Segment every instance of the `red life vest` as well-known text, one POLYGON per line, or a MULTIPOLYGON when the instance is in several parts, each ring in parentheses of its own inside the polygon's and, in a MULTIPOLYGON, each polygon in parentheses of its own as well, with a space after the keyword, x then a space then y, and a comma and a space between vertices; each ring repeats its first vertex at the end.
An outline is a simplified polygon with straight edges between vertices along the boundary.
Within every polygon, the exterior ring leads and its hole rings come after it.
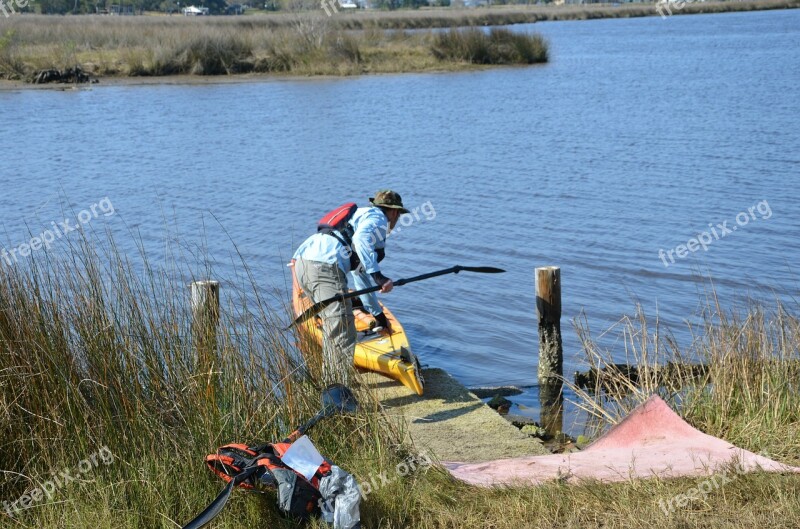
POLYGON ((357 254, 352 247, 353 228, 349 223, 353 217, 357 209, 357 203, 346 203, 331 211, 325 215, 318 221, 317 232, 327 234, 335 238, 346 248, 349 253, 350 263, 350 270, 356 270, 360 262, 357 254))

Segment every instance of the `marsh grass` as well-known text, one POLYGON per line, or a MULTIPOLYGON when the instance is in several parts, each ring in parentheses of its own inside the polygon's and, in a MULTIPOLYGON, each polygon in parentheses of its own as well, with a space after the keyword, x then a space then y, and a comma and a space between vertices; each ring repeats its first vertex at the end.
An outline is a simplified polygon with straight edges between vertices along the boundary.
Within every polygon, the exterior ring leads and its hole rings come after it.
MULTIPOLYGON (((203 469, 203 457, 224 443, 279 440, 318 410, 321 387, 311 378, 290 334, 281 332, 280 314, 260 300, 262 294, 228 281, 215 352, 209 362, 202 361, 197 352, 199 336, 192 336, 187 283, 193 277, 182 270, 151 267, 143 254, 137 259, 120 254, 111 240, 97 242, 81 239, 60 255, 40 253, 12 266, 0 266, 0 471, 0 499, 11 502, 105 446, 113 453, 115 462, 57 490, 54 498, 8 518, 7 511, 0 511, 0 522, 36 526, 103 527, 172 527, 189 519, 213 498, 221 484, 203 469)), ((354 416, 333 418, 311 433, 323 452, 344 465, 357 469, 402 455, 393 426, 383 420, 371 395, 356 387, 363 409, 354 416)), ((244 520, 254 526, 264 513, 246 505, 244 520)), ((205 263, 197 263, 196 270, 206 270, 205 263)))
MULTIPOLYGON (((318 12, 287 13, 241 17, 202 17, 196 18, 159 16, 133 17, 70 16, 64 17, 30 15, 11 17, 0 32, 0 78, 29 80, 36 71, 52 68, 62 70, 77 66, 97 76, 232 75, 241 73, 316 75, 357 75, 362 73, 454 70, 492 64, 529 64, 548 61, 548 46, 542 37, 494 30, 487 35, 474 28, 541 21, 652 16, 658 14, 653 4, 626 5, 500 6, 489 9, 433 9, 344 13, 329 18, 318 12), (452 28, 446 33, 418 32, 406 33, 405 29, 452 28), (456 27, 472 28, 457 32, 456 27)), ((673 13, 683 14, 800 7, 800 0, 759 0, 738 2, 691 2, 673 13)))
MULTIPOLYGON (((68 17, 24 16, 10 19, 0 41, 0 76, 10 79, 30 79, 36 71, 53 68, 60 70, 77 66, 96 76, 233 75, 247 73, 290 73, 300 75, 350 75, 375 72, 431 71, 470 67, 471 64, 524 64, 547 61, 547 45, 541 37, 494 31, 486 36, 481 30, 467 31, 471 45, 489 50, 479 61, 471 61, 441 41, 440 37, 430 32, 411 33, 373 29, 366 31, 348 31, 321 14, 307 14, 280 17, 277 22, 268 17, 245 17, 233 21, 226 19, 188 20, 184 17, 103 17, 81 16, 68 17)), ((451 39, 455 41, 461 33, 453 30, 451 39)))
POLYGON ((6 30, 0 37, 0 71, 6 77, 14 79, 21 79, 26 73, 26 65, 20 59, 15 44, 15 30, 6 30))
POLYGON ((515 33, 507 29, 499 28, 492 29, 489 33, 477 28, 461 29, 455 29, 437 34, 434 38, 433 52, 437 59, 445 61, 462 61, 475 64, 532 64, 542 62, 547 62, 547 46, 542 36, 515 33))
MULTIPOLYGON (((279 331, 285 319, 247 277, 253 277, 243 263, 236 280, 225 281, 217 350, 210 365, 200 365, 192 332, 186 284, 195 277, 215 276, 205 260, 179 267, 175 258, 157 267, 149 263, 143 250, 139 255, 123 255, 110 240, 78 240, 59 254, 38 253, 19 265, 0 267, 0 466, 0 499, 12 502, 48 478, 106 445, 114 455, 113 464, 98 467, 82 479, 56 490, 53 498, 11 517, 0 508, 1 527, 118 528, 175 528, 199 512, 217 493, 221 483, 203 467, 203 456, 226 442, 278 439, 317 410, 320 389, 308 372, 292 336, 279 331)), ((398 479, 394 470, 412 448, 398 443, 402 436, 365 389, 356 387, 363 409, 354 416, 332 418, 310 434, 323 452, 363 481, 382 474, 391 479, 362 502, 363 527, 440 529, 451 528, 651 527, 662 524, 697 527, 783 527, 800 508, 800 478, 791 475, 757 474, 742 476, 720 490, 665 517, 658 504, 696 485, 696 480, 646 480, 612 485, 593 483, 481 490, 457 482, 437 466, 398 479)), ((796 358, 800 335, 799 321, 781 309, 772 316, 758 309, 734 318, 715 312, 698 334, 698 347, 715 363, 706 384, 684 395, 682 411, 699 428, 786 462, 797 461, 796 358)), ((272 497, 237 492, 214 527, 297 527, 276 515, 272 497)), ((677 352, 660 329, 648 330, 645 319, 625 320, 631 356, 652 362, 677 352)), ((644 398, 649 389, 630 388, 629 406, 644 398)), ((600 366, 604 357, 586 340, 587 350, 600 366)), ((325 527, 317 520, 308 527, 325 527)))
MULTIPOLYGON (((56 68, 61 70, 79 65, 98 76, 157 75, 194 73, 209 75, 255 72, 262 73, 293 72, 303 75, 335 74, 342 75, 375 72, 392 72, 461 69, 470 63, 462 61, 456 64, 430 58, 432 33, 411 43, 407 38, 402 46, 392 46, 389 53, 370 53, 368 49, 381 43, 382 49, 395 42, 391 35, 383 35, 382 30, 494 26, 554 20, 581 20, 601 18, 625 18, 659 15, 654 4, 588 4, 553 6, 497 6, 475 9, 442 8, 388 11, 373 10, 326 17, 319 11, 235 17, 199 17, 161 16, 124 17, 80 16, 15 16, 5 20, 0 31, 0 78, 27 79, 36 70, 56 68), (318 53, 327 33, 338 35, 351 30, 372 31, 370 38, 355 37, 363 61, 346 60, 349 55, 318 53), (194 43, 210 58, 199 58, 192 53, 194 43)), ((672 10, 674 15, 794 8, 800 7, 800 0, 755 0, 751 1, 691 2, 672 10)))
MULTIPOLYGON (((585 20, 607 18, 629 18, 659 16, 654 3, 591 3, 559 5, 495 5, 488 7, 463 9, 455 8, 436 8, 412 10, 381 11, 375 10, 353 13, 342 13, 335 17, 336 24, 343 29, 366 29, 370 28, 393 29, 413 29, 511 25, 546 21, 585 20)), ((681 9, 671 9, 674 15, 795 8, 800 7, 800 0, 745 0, 734 1, 686 2, 681 9)))
POLYGON ((601 349, 593 339, 585 320, 579 320, 576 325, 589 366, 608 370, 603 381, 592 391, 584 391, 567 382, 580 398, 580 406, 594 418, 597 432, 617 422, 652 394, 659 394, 691 424, 704 432, 721 438, 754 452, 766 451, 778 460, 792 464, 800 464, 800 400, 797 383, 800 372, 800 320, 779 303, 772 311, 755 302, 744 311, 724 310, 713 295, 704 312, 702 325, 691 328, 692 344, 687 350, 681 350, 669 331, 656 320, 653 326, 640 307, 634 317, 624 317, 612 332, 617 331, 624 346, 625 363, 639 367, 639 379, 635 382, 614 367, 620 361, 613 359, 611 351, 601 349), (688 368, 682 374, 672 369, 672 377, 662 377, 664 365, 683 366, 699 361, 708 368, 699 379, 693 377, 688 368))
MULTIPOLYGON (((252 442, 278 439, 317 410, 320 389, 295 344, 297 337, 283 333, 282 297, 267 295, 259 289, 245 263, 238 264, 233 278, 217 277, 208 259, 170 253, 158 267, 149 262, 142 245, 138 254, 123 254, 109 237, 69 240, 60 253, 38 252, 16 265, 0 267, 0 498, 10 502, 107 445, 115 460, 56 490, 53 497, 11 517, 0 508, 0 527, 105 528, 174 528, 189 520, 215 497, 222 484, 204 468, 203 457, 222 444, 233 441, 252 442), (202 363, 197 353, 198 334, 192 334, 187 285, 193 278, 222 279, 223 299, 216 352, 202 363)), ((423 468, 400 479, 395 468, 414 448, 398 443, 403 435, 365 388, 355 386, 363 408, 353 416, 331 418, 310 433, 323 453, 364 481, 382 474, 390 479, 362 502, 363 527, 392 529, 606 527, 786 527, 800 511, 800 476, 756 473, 740 476, 720 490, 665 515, 658 504, 697 485, 697 479, 643 480, 609 485, 589 482, 570 486, 557 482, 538 487, 509 487, 485 491, 455 481, 439 467, 423 468)), ((733 317, 716 308, 696 332, 696 351, 714 364, 705 382, 682 392, 681 411, 696 427, 787 463, 798 462, 797 358, 800 333, 799 320, 780 307, 772 313, 756 308, 733 317)), ((273 497, 237 492, 213 527, 298 527, 276 515, 273 497)), ((623 321, 630 357, 651 364, 679 353, 667 332, 640 315, 623 321)), ((619 380, 632 407, 658 385, 636 389, 619 380)), ((587 328, 583 344, 598 367, 609 360, 590 340, 587 328)), ((609 398, 599 402, 605 424, 615 421, 609 398)), ((664 393, 674 404, 678 393, 664 393)), ((324 527, 318 520, 307 526, 324 527)))

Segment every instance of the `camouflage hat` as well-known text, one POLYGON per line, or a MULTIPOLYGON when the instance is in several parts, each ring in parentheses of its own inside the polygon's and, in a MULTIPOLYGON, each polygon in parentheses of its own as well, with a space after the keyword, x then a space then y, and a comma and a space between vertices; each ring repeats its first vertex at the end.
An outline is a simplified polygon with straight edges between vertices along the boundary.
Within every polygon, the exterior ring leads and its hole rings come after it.
POLYGON ((401 197, 399 194, 391 190, 381 190, 376 193, 374 197, 369 198, 369 200, 373 205, 383 207, 395 209, 399 209, 402 214, 410 213, 403 205, 401 197))

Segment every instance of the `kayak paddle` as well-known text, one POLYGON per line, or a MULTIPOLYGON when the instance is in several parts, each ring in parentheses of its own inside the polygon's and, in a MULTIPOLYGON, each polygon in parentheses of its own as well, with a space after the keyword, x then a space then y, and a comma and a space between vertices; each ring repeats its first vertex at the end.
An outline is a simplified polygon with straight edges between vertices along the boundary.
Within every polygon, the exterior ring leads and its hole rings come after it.
MULTIPOLYGON (((287 330, 293 326, 302 323, 319 312, 332 303, 337 301, 341 301, 368 293, 379 291, 381 286, 373 286, 361 290, 341 293, 327 299, 319 301, 306 310, 299 316, 287 327, 283 330, 287 330)), ((479 273, 503 273, 505 270, 493 267, 470 267, 457 265, 450 268, 440 270, 408 278, 398 280, 393 282, 394 286, 401 286, 412 282, 419 281, 443 275, 465 271, 479 273)))
POLYGON ((356 398, 348 387, 337 383, 329 386, 322 394, 322 409, 311 419, 306 423, 295 430, 284 439, 283 443, 292 443, 302 436, 309 429, 322 419, 340 413, 352 413, 357 410, 358 404, 356 398))

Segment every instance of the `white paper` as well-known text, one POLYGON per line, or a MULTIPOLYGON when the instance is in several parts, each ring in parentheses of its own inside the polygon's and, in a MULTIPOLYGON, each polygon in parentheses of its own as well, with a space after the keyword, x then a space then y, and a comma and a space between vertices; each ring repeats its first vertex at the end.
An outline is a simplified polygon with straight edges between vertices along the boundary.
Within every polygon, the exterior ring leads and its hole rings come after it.
POLYGON ((283 463, 302 475, 309 481, 324 461, 323 457, 318 451, 307 436, 303 435, 291 445, 281 458, 283 463))

